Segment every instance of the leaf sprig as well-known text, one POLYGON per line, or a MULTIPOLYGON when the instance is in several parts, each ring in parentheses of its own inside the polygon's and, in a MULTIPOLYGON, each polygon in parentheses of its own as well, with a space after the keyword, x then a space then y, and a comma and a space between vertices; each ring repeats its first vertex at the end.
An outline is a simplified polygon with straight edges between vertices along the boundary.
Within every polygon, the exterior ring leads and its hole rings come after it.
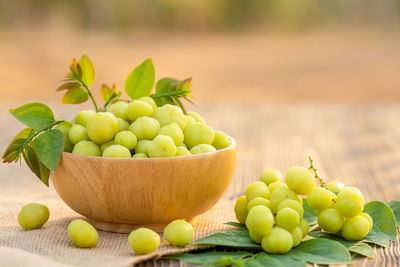
MULTIPOLYGON (((181 98, 193 104, 190 98, 192 98, 191 91, 191 78, 180 80, 172 78, 162 78, 156 84, 154 93, 152 93, 155 81, 155 69, 151 58, 144 61, 132 70, 127 77, 124 85, 126 94, 133 100, 142 98, 143 97, 152 97, 158 106, 169 104, 178 105, 186 113, 184 106, 181 100, 181 98)), ((109 105, 113 103, 121 100, 121 92, 117 90, 115 84, 110 87, 103 83, 100 90, 100 95, 104 102, 102 109, 97 104, 89 87, 93 84, 95 77, 95 71, 92 63, 86 55, 83 55, 78 62, 73 58, 69 67, 70 72, 67 74, 63 84, 58 87, 57 91, 62 91, 67 90, 62 99, 61 103, 66 104, 76 104, 85 102, 90 98, 92 101, 96 111, 106 111, 109 105)))

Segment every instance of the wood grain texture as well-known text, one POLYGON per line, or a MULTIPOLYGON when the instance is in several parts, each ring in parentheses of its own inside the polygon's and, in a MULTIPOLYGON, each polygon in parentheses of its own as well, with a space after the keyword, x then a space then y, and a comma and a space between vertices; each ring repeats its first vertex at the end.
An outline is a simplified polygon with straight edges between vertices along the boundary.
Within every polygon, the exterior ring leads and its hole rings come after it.
POLYGON ((80 214, 92 220, 99 229, 110 231, 128 233, 137 227, 148 227, 161 232, 166 225, 176 219, 192 219, 208 210, 218 202, 227 189, 231 181, 235 167, 236 159, 236 142, 232 138, 231 146, 215 152, 181 157, 141 159, 122 159, 84 156, 64 152, 56 172, 51 174, 51 181, 59 195, 67 205, 80 214))

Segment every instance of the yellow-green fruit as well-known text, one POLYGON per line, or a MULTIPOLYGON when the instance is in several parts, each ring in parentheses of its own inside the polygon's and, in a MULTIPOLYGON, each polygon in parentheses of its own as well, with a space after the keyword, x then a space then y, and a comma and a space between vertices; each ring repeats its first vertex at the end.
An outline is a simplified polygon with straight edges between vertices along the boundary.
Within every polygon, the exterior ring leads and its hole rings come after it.
POLYGON ((87 124, 87 131, 89 138, 93 141, 98 144, 102 144, 111 140, 112 140, 115 135, 119 130, 119 125, 117 119, 113 113, 107 112, 98 112, 92 116, 89 120, 87 124))
POLYGON ((290 208, 294 210, 299 214, 300 218, 303 218, 304 210, 300 202, 296 200, 288 199, 287 199, 278 204, 277 211, 278 211, 284 208, 290 208))
POLYGON ((370 227, 369 231, 370 230, 371 230, 373 226, 373 220, 371 216, 367 213, 362 213, 359 215, 367 219, 369 223, 370 227))
POLYGON ((70 141, 74 144, 78 143, 80 141, 85 140, 89 140, 87 133, 87 129, 81 125, 77 124, 75 124, 70 128, 68 136, 69 136, 70 141))
POLYGON ((92 110, 83 110, 78 113, 75 119, 75 124, 78 124, 84 126, 82 127, 87 127, 87 123, 91 117, 95 114, 96 114, 96 112, 92 110))
POLYGON ((298 213, 294 210, 288 207, 285 207, 278 211, 276 217, 276 221, 278 226, 287 230, 290 231, 292 230, 300 224, 300 217, 298 213))
POLYGON ((88 156, 101 156, 100 150, 98 145, 91 141, 88 141, 84 140, 79 142, 74 146, 72 153, 75 154, 83 155, 88 156))
POLYGON ((196 122, 196 121, 193 117, 189 116, 186 116, 187 120, 187 125, 189 125, 191 123, 196 122))
POLYGON ((246 196, 239 196, 241 197, 237 198, 234 209, 236 217, 236 218, 240 223, 245 224, 248 212, 247 207, 248 203, 247 202, 246 196))
POLYGON ((115 135, 114 140, 115 143, 123 146, 130 150, 134 149, 137 143, 137 139, 135 135, 130 131, 120 131, 115 135))
POLYGON ((148 155, 148 148, 152 141, 145 139, 141 139, 143 140, 139 140, 135 148, 135 152, 138 153, 142 153, 148 155))
POLYGON ((194 236, 194 230, 192 225, 186 221, 184 220, 175 220, 167 225, 164 230, 163 234, 165 239, 172 245, 180 247, 182 247, 188 244, 193 240, 194 236))
POLYGON ((256 243, 261 244, 263 237, 263 235, 259 235, 255 233, 254 232, 249 230, 249 234, 251 239, 256 243))
POLYGON ((337 195, 336 202, 336 208, 340 213, 346 217, 353 217, 361 214, 363 210, 364 206, 364 198, 360 192, 354 188, 352 187, 346 187, 337 195))
POLYGON ((307 197, 307 202, 310 207, 314 209, 322 211, 328 208, 332 205, 332 195, 330 191, 324 188, 320 187, 315 187, 315 188, 311 190, 307 197))
POLYGON ((247 204, 247 209, 248 211, 253 207, 260 205, 264 206, 268 208, 270 208, 270 201, 267 199, 261 197, 257 197, 253 199, 247 204))
POLYGON ((120 118, 125 121, 128 121, 128 109, 129 103, 121 101, 111 104, 107 111, 112 113, 118 118, 120 118))
POLYGON ((281 172, 278 170, 274 168, 266 168, 262 173, 259 180, 263 182, 268 186, 272 183, 276 182, 281 181, 283 180, 283 176, 281 172))
POLYGON ((132 158, 147 158, 149 157, 145 154, 141 153, 137 153, 133 155, 132 158))
POLYGON ((152 142, 149 146, 148 149, 148 153, 149 157, 153 158, 160 157, 171 157, 175 156, 177 148, 176 147, 171 137, 162 135, 158 135, 152 142))
POLYGON ((215 152, 216 150, 212 145, 204 144, 200 144, 191 148, 190 151, 191 154, 198 154, 211 152, 215 152))
POLYGON ((64 151, 67 152, 71 152, 73 148, 73 144, 70 139, 69 136, 69 132, 70 128, 74 125, 72 123, 64 121, 56 125, 55 128, 56 129, 62 132, 64 136, 64 151))
POLYGON ((333 234, 339 232, 343 226, 344 222, 344 217, 335 209, 333 208, 329 208, 324 210, 318 215, 318 224, 322 230, 333 234))
POLYGON ((160 236, 155 232, 150 229, 146 228, 138 228, 130 233, 128 237, 128 242, 133 251, 138 255, 145 254, 155 251, 159 246, 160 244, 160 236))
POLYGON ((262 248, 267 252, 273 254, 284 254, 291 250, 293 246, 293 238, 291 234, 286 230, 278 227, 274 227, 267 235, 265 235, 262 241, 262 248))
POLYGON ((301 219, 300 224, 299 226, 302 232, 303 238, 308 235, 309 231, 309 224, 305 219, 301 219))
POLYGON ((270 196, 270 200, 271 204, 272 212, 275 213, 277 212, 278 205, 282 202, 287 199, 297 200, 297 196, 293 191, 288 188, 284 186, 280 186, 282 187, 279 187, 272 192, 270 196))
POLYGON ((189 116, 193 118, 196 122, 205 123, 205 120, 202 118, 203 117, 196 112, 190 111, 188 113, 187 111, 187 116, 189 116))
POLYGON ((104 157, 117 158, 131 158, 131 154, 129 150, 125 147, 121 145, 116 144, 110 146, 105 149, 102 156, 104 157))
POLYGON ((301 231, 300 227, 297 227, 295 228, 291 231, 290 232, 291 236, 292 234, 293 242, 293 247, 294 247, 298 246, 301 242, 303 238, 302 233, 302 229, 301 231))
POLYGON ((159 123, 156 119, 148 117, 141 117, 137 119, 130 125, 129 130, 134 133, 138 140, 140 140, 145 139, 150 140, 154 139, 157 135, 160 129, 160 125, 159 123))
POLYGON ((328 190, 330 190, 332 192, 338 193, 339 192, 346 186, 341 182, 337 180, 334 180, 327 183, 327 185, 328 190))
POLYGON ((101 145, 100 148, 101 155, 103 155, 105 149, 112 145, 116 145, 115 144, 114 140, 110 140, 112 141, 109 141, 101 145))
POLYGON ((274 182, 273 182, 268 185, 268 188, 271 194, 275 189, 276 189, 282 186, 286 187, 287 188, 288 188, 286 184, 286 183, 278 181, 274 182))
POLYGON ((172 123, 164 126, 160 129, 158 134, 161 135, 170 136, 173 140, 176 146, 177 146, 181 145, 184 139, 184 135, 182 130, 181 129, 178 124, 174 123, 172 123))
POLYGON ((18 221, 21 227, 26 230, 31 230, 36 229, 41 227, 48 221, 49 217, 49 210, 45 205, 36 203, 31 203, 26 205, 25 204, 21 210, 18 215, 18 221))
POLYGON ((258 181, 251 184, 247 187, 245 192, 247 199, 248 203, 249 202, 255 198, 258 197, 260 197, 268 199, 270 198, 270 193, 267 186, 262 182, 261 182, 258 181))
POLYGON ((356 241, 360 240, 365 237, 368 233, 370 229, 370 225, 368 221, 365 217, 361 216, 354 216, 356 217, 346 219, 343 226, 341 233, 343 236, 343 238, 349 241, 356 241))
POLYGON ((131 120, 133 122, 137 119, 144 116, 149 117, 153 116, 154 112, 152 106, 147 103, 143 101, 137 100, 133 100, 129 105, 127 109, 127 113, 129 120, 131 120))
POLYGON ((216 133, 215 134, 214 139, 212 143, 213 146, 218 150, 223 149, 229 146, 231 142, 228 135, 227 135, 223 132, 218 130, 214 132, 216 133))
POLYGON ((265 235, 271 230, 274 223, 274 218, 269 208, 260 205, 254 207, 249 210, 247 216, 246 221, 246 225, 248 229, 254 233, 254 234, 263 236, 265 235))
POLYGON ((173 123, 177 123, 183 131, 186 127, 188 123, 186 116, 179 107, 174 105, 168 104, 165 105, 157 108, 154 114, 154 118, 159 122, 161 126, 164 126, 173 123))
POLYGON ((92 225, 85 221, 80 219, 76 219, 71 222, 68 226, 68 234, 71 240, 75 245, 79 247, 86 248, 94 247, 97 243, 99 238, 98 233, 94 227, 92 225))
POLYGON ((184 141, 186 145, 190 148, 191 148, 199 144, 207 144, 211 145, 213 142, 215 135, 215 134, 214 130, 210 127, 202 123, 196 122, 194 122, 187 126, 185 130, 184 131, 184 141))
POLYGON ((285 178, 286 183, 290 189, 294 191, 296 194, 301 195, 308 195, 309 193, 316 185, 315 177, 314 176, 309 169, 302 167, 293 167, 288 170, 288 171, 285 178))
POLYGON ((182 146, 178 146, 177 149, 175 156, 186 156, 191 155, 191 153, 187 148, 182 146))
POLYGON ((117 118, 118 123, 119 127, 119 131, 121 131, 128 130, 128 129, 130 125, 128 122, 120 118, 117 118))
POLYGON ((144 102, 150 105, 153 109, 154 112, 157 108, 157 106, 154 100, 150 97, 143 97, 139 99, 139 100, 144 102))

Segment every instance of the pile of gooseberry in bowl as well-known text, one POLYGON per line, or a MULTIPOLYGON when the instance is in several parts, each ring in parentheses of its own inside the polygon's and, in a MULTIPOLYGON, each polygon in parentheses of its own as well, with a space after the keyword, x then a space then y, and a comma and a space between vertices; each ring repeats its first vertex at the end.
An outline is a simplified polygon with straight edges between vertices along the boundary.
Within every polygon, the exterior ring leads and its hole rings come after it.
POLYGON ((93 84, 95 76, 93 64, 85 54, 78 61, 73 59, 69 67, 69 71, 57 90, 64 93, 61 104, 80 104, 90 99, 93 103, 93 110, 82 110, 72 120, 62 119, 58 120, 49 107, 41 103, 31 103, 9 110, 13 116, 28 127, 17 134, 2 155, 3 163, 19 162, 22 158, 37 177, 48 186, 50 177, 55 189, 63 201, 74 210, 88 219, 96 228, 118 232, 129 232, 133 229, 144 226, 160 231, 169 223, 175 220, 184 219, 191 223, 195 222, 197 216, 205 212, 217 203, 228 187, 232 178, 236 161, 236 144, 234 139, 223 132, 211 128, 197 112, 187 112, 181 101, 185 100, 191 103, 191 78, 180 80, 172 78, 162 78, 155 83, 155 71, 151 58, 144 61, 129 74, 125 82, 125 92, 129 99, 125 99, 115 85, 109 86, 102 83, 99 94, 105 103, 101 106, 97 103, 90 88, 93 84))

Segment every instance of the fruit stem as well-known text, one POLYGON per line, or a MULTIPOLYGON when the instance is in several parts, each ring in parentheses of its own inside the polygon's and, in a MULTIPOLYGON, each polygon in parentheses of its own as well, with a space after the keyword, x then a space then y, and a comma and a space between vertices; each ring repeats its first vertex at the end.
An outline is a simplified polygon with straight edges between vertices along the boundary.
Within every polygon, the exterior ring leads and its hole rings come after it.
POLYGON ((315 178, 319 181, 321 187, 325 188, 326 190, 327 188, 327 187, 324 181, 319 176, 317 173, 317 171, 313 164, 313 160, 312 160, 311 156, 307 157, 309 158, 310 165, 309 169, 313 171, 314 173, 315 178))
POLYGON ((99 110, 96 102, 89 88, 88 88, 84 82, 80 81, 83 86, 86 90, 92 101, 96 110, 96 112, 99 112, 99 110))

